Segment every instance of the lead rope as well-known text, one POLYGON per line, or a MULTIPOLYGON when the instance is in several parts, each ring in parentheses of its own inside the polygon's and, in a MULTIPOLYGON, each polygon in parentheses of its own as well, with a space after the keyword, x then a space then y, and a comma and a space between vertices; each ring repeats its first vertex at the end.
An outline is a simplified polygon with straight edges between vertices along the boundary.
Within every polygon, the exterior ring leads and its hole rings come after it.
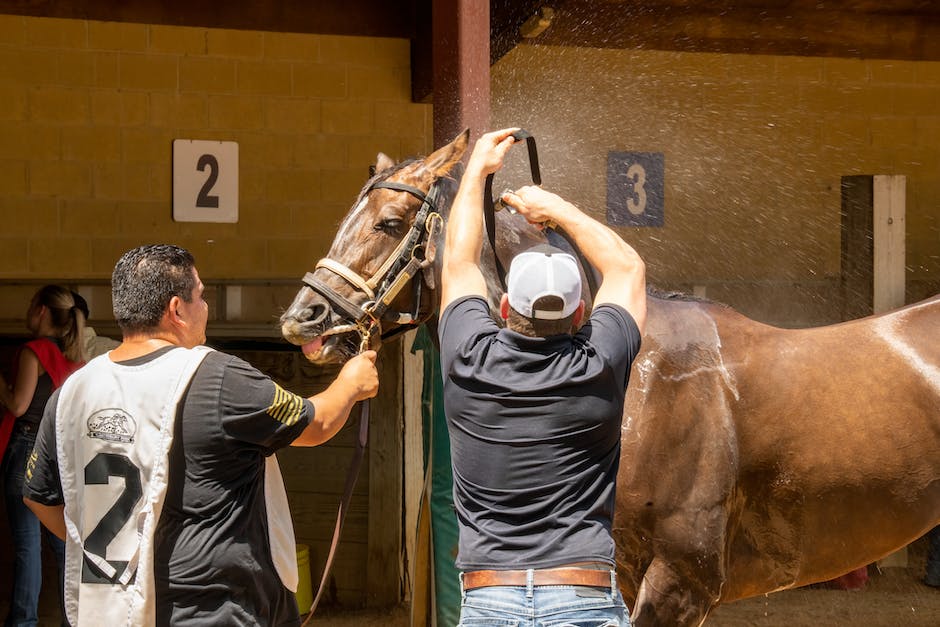
MULTIPOLYGON (((336 521, 330 547, 316 596, 311 606, 308 614, 301 627, 306 627, 312 618, 323 594, 332 566, 342 529, 360 469, 368 439, 370 408, 370 399, 360 401, 360 417, 358 438, 355 452, 346 479, 343 495, 338 509, 336 521)), ((360 354, 369 348, 371 334, 375 324, 374 319, 371 325, 359 327, 361 339, 359 349, 360 354)))

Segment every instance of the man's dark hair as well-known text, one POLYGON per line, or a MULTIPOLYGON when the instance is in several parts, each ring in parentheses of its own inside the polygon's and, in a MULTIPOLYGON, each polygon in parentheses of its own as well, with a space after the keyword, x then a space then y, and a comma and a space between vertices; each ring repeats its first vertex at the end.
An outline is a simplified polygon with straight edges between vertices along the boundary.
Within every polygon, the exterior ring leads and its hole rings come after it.
MULTIPOLYGON (((575 312, 564 318, 553 320, 526 317, 510 306, 507 321, 507 327, 516 332, 531 337, 547 337, 555 335, 569 334, 573 332, 575 312)), ((534 308, 544 311, 560 311, 564 304, 558 296, 548 295, 537 299, 533 304, 534 308)))
POLYGON ((177 246, 160 244, 140 246, 125 253, 116 264, 112 276, 112 301, 114 318, 123 332, 136 333, 150 331, 158 326, 171 298, 176 295, 186 302, 191 302, 193 289, 196 285, 194 271, 194 257, 186 250, 177 246))

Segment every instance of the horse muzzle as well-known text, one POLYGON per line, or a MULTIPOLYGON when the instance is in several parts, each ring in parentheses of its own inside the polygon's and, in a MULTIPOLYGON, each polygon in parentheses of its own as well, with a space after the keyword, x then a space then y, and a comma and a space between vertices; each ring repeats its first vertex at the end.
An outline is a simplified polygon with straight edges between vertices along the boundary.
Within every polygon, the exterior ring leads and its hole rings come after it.
MULTIPOLYGON (((301 295, 280 318, 282 336, 290 343, 301 347, 305 356, 310 362, 322 365, 343 363, 360 352, 363 343, 363 330, 361 326, 339 317, 319 294, 310 291, 301 302, 301 295)), ((378 339, 373 333, 369 339, 368 345, 373 348, 378 339)))

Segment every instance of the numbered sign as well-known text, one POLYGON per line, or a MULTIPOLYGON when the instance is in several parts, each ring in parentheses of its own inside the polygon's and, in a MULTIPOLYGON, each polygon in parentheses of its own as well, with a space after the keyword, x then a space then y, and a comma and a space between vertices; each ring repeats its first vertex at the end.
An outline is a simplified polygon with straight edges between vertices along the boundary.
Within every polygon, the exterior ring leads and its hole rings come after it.
POLYGON ((239 163, 237 142, 176 139, 173 143, 173 220, 184 222, 220 222, 233 223, 238 221, 238 169, 239 163))
POLYGON ((638 152, 612 152, 608 152, 607 185, 607 221, 609 225, 624 226, 642 226, 661 227, 664 223, 664 153, 638 152))

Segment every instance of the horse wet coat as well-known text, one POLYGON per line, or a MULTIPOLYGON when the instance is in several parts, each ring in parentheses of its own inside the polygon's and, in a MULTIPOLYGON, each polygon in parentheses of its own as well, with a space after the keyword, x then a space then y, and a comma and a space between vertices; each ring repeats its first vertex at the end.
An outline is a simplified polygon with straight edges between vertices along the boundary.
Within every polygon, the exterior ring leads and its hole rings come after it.
MULTIPOLYGON (((717 604, 825 580, 874 561, 913 541, 940 521, 940 305, 940 296, 882 315, 820 328, 787 330, 758 323, 722 305, 651 292, 642 349, 634 364, 626 399, 614 531, 619 581, 636 625, 699 625, 717 604)), ((456 181, 448 176, 467 148, 467 133, 425 158, 397 166, 380 154, 377 170, 341 227, 327 257, 363 276, 373 276, 410 227, 420 203, 410 195, 371 186, 375 180, 399 182, 428 191, 434 183, 444 187, 436 208, 446 220, 456 181)), ((283 336, 294 344, 316 348, 307 357, 316 362, 343 362, 358 350, 358 338, 341 311, 308 287, 303 287, 281 319, 283 336)), ((496 251, 505 266, 514 255, 546 237, 520 218, 498 213, 496 251)), ((415 291, 403 290, 394 303, 401 311, 435 311, 441 254, 420 280, 425 282, 420 303, 413 302, 415 291)), ((350 302, 362 304, 368 300, 350 280, 320 268, 314 274, 350 302)), ((492 250, 485 242, 481 261, 495 312, 500 292, 492 250)), ((383 321, 384 332, 396 323, 383 321)))

